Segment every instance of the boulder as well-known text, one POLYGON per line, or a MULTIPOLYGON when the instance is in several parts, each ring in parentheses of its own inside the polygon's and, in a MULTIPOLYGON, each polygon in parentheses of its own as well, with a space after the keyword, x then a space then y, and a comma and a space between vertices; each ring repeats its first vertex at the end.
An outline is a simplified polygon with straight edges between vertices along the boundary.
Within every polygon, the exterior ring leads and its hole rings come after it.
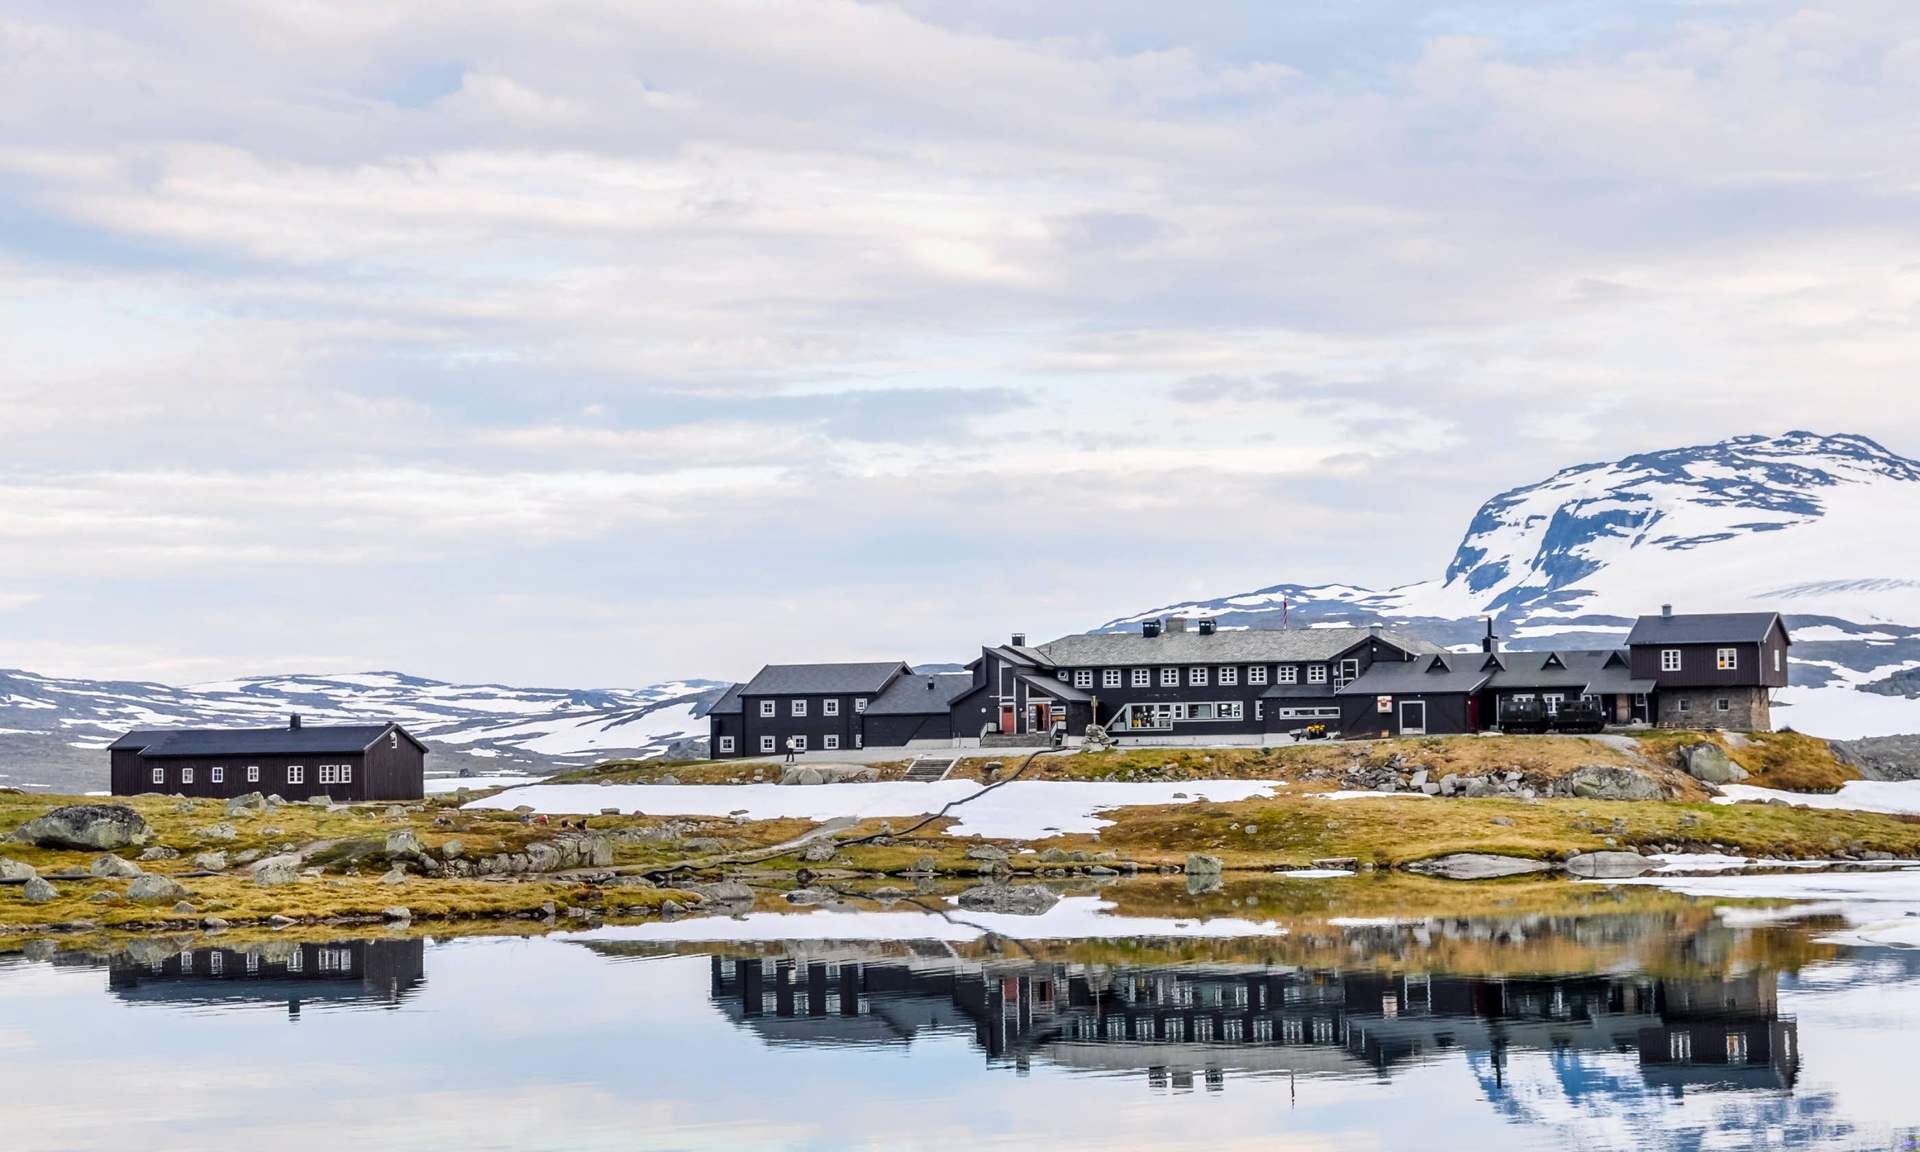
POLYGON ((13 833, 16 839, 44 848, 78 850, 110 851, 144 845, 152 836, 151 830, 139 813, 125 805, 81 804, 60 807, 22 825, 13 833))
POLYGON ((458 839, 449 839, 442 844, 440 851, 443 859, 450 861, 460 859, 464 852, 464 843, 458 839))
POLYGON ((127 898, 133 902, 148 905, 172 904, 185 899, 189 894, 187 889, 177 881, 163 875, 145 874, 132 880, 126 891, 127 898))
POLYGON ((221 851, 210 851, 197 854, 191 860, 192 865, 198 870, 214 872, 225 871, 228 866, 228 859, 226 853, 221 851))
POLYGON ((823 889, 805 888, 800 888, 788 892, 785 897, 788 903, 799 906, 813 906, 833 902, 836 898, 834 893, 823 889))
POLYGON ((264 796, 257 791, 228 799, 225 803, 224 812, 230 818, 250 812, 264 812, 267 808, 267 802, 264 796))
POLYGON ((397 886, 405 884, 407 880, 407 873, 397 865, 379 878, 380 883, 387 886, 397 886))
POLYGON ((409 921, 413 918, 410 909, 404 906, 395 905, 384 908, 381 913, 384 919, 391 921, 409 921))
POLYGON ((810 863, 823 863, 832 860, 837 852, 837 846, 833 841, 824 839, 814 841, 805 846, 801 854, 801 860, 810 863))
POLYGON ((388 833, 385 842, 385 853, 390 857, 418 857, 425 854, 425 849, 415 833, 410 829, 402 829, 388 833))
POLYGON ((1631 801, 1668 799, 1668 788, 1646 774, 1627 767, 1600 765, 1578 767, 1560 780, 1561 788, 1573 796, 1585 799, 1631 801))
POLYGON ((680 782, 677 777, 670 773, 660 775, 656 780, 655 784, 670 786, 679 784, 680 782))
POLYGON ((142 870, 134 863, 112 854, 104 854, 97 857, 90 863, 89 874, 97 878, 130 879, 142 875, 142 870))
POLYGON ((1697 779, 1716 785, 1738 783, 1747 779, 1750 775, 1738 765, 1732 762, 1723 749, 1716 744, 1703 742, 1685 747, 1679 751, 1688 773, 1697 779))
POLYGON ((38 874, 36 869, 29 865, 4 857, 0 857, 0 881, 9 882, 23 882, 35 878, 38 874))
POLYGON ((22 898, 29 903, 46 903, 58 898, 59 892, 47 881, 36 876, 27 879, 22 888, 22 898))
POLYGON ((1004 850, 988 844, 968 849, 965 854, 966 858, 973 860, 991 863, 1002 863, 1008 861, 1008 855, 1004 850))
POLYGON ((1418 874, 1451 880, 1479 880, 1540 873, 1552 870, 1553 865, 1542 861, 1498 855, 1475 853, 1457 853, 1412 863, 1405 866, 1407 870, 1418 874))
POLYGON ((1041 885, 1008 886, 1004 885, 980 885, 964 891, 956 898, 960 907, 969 910, 1021 915, 1040 915, 1050 910, 1060 899, 1057 893, 1041 885))
POLYGON ((1654 868, 1654 863, 1635 853, 1611 851, 1599 851, 1572 856, 1565 861, 1565 868, 1571 874, 1578 877, 1596 879, 1623 879, 1639 875, 1654 868))
POLYGON ((1223 864, 1219 858, 1192 852, 1186 859, 1185 868, 1186 873, 1190 875, 1220 875, 1223 870, 1223 864))
POLYGON ((686 890, 693 892, 707 901, 725 904, 751 903, 754 899, 754 891, 744 884, 737 881, 725 881, 718 883, 685 886, 686 890))
POLYGON ((298 868, 301 862, 297 856, 273 856, 260 861, 252 866, 252 878, 255 883, 262 886, 283 886, 295 883, 299 878, 298 868))
POLYGON ((192 835, 199 840, 219 842, 231 842, 237 839, 239 834, 237 828, 229 822, 223 821, 192 830, 192 835))
POLYGON ((177 850, 167 847, 157 845, 148 847, 141 852, 137 858, 141 862, 146 862, 177 859, 180 855, 177 850))
POLYGON ((1358 871, 1359 862, 1356 857, 1313 858, 1309 863, 1310 867, 1316 870, 1358 871))

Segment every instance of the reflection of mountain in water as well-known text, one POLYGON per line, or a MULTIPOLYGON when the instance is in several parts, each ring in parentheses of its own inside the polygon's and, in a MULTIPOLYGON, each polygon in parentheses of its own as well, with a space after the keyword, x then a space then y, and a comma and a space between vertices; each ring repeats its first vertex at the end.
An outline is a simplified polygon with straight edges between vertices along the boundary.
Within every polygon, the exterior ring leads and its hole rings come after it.
POLYGON ((290 1018, 299 1018, 303 1005, 342 1006, 396 1006, 424 983, 424 940, 416 938, 304 943, 270 943, 231 948, 209 947, 178 949, 159 941, 138 941, 106 959, 111 994, 128 1003, 240 1007, 285 1004, 290 1018))
POLYGON ((1509 1055, 1521 1050, 1634 1054, 1645 1085, 1677 1091, 1689 1088, 1788 1089, 1799 1070, 1796 1025, 1778 1015, 1773 973, 1758 973, 1720 981, 1604 976, 1519 979, 1275 969, 1251 966, 1127 969, 1040 962, 868 961, 851 951, 835 955, 711 960, 711 996, 723 1012, 770 1044, 856 1045, 905 1043, 923 1032, 957 1031, 971 1035, 991 1059, 1103 1071, 1145 1071, 1151 1083, 1189 1088, 1197 1077, 1217 1091, 1228 1073, 1390 1074, 1395 1067, 1463 1050, 1498 1093, 1509 1055))

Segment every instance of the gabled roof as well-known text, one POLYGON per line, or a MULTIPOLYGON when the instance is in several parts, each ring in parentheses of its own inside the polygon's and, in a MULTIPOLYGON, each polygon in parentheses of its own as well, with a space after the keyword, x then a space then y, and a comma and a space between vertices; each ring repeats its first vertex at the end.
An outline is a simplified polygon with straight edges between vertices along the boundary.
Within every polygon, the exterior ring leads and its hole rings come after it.
POLYGON ((742 713, 741 694, 745 684, 735 683, 728 687, 708 711, 707 715, 738 715, 742 713))
POLYGON ((1563 688, 1576 689, 1583 687, 1602 669, 1615 662, 1625 663, 1624 656, 1615 650, 1574 650, 1514 651, 1501 652, 1502 668, 1493 674, 1489 686, 1497 690, 1519 690, 1563 688))
POLYGON ((1030 673, 1020 673, 1017 677, 1035 690, 1059 700, 1078 703, 1090 703, 1093 698, 1091 694, 1056 678, 1030 673))
POLYGON ((1037 646, 1055 667, 1090 667, 1180 664, 1321 662, 1331 660, 1369 640, 1376 638, 1407 653, 1437 650, 1425 642, 1390 631, 1356 627, 1228 630, 1207 634, 1197 632, 1170 632, 1149 638, 1137 632, 1069 635, 1037 646))
POLYGON ((163 731, 147 730, 130 732, 109 746, 116 750, 135 750, 145 759, 221 756, 344 755, 362 752, 392 729, 424 752, 427 746, 394 723, 370 725, 309 726, 262 729, 196 729, 163 731))
POLYGON ((1769 612, 1645 615, 1638 618, 1627 639, 1629 646, 1669 644, 1762 643, 1776 625, 1786 634, 1785 624, 1778 613, 1769 612))
POLYGON ((867 663, 838 663, 767 665, 740 691, 742 696, 834 694, 838 693, 876 695, 886 687, 895 676, 911 672, 909 666, 902 662, 871 662, 867 663))
POLYGON ((1376 662, 1355 680, 1336 690, 1338 696, 1437 694, 1465 694, 1477 691, 1486 684, 1492 674, 1485 669, 1485 652, 1423 654, 1410 661, 1376 662))
POLYGON ((953 701, 968 691, 974 685, 972 676, 965 673, 946 673, 931 675, 912 674, 899 677, 880 694, 869 701, 864 715, 922 715, 947 713, 953 701))

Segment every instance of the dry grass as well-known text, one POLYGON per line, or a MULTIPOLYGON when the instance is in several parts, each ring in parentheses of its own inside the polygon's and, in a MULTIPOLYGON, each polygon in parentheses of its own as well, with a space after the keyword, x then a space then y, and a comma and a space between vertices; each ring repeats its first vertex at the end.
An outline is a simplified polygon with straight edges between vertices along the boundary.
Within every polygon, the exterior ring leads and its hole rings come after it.
POLYGON ((1659 730, 1638 734, 1637 738, 1649 760, 1677 765, 1681 749, 1704 741, 1714 743, 1726 751, 1732 760, 1753 775, 1746 783, 1789 791, 1827 793, 1836 792, 1847 781, 1860 779, 1858 770, 1837 760, 1826 741, 1791 731, 1745 734, 1735 743, 1725 733, 1714 731, 1659 730))

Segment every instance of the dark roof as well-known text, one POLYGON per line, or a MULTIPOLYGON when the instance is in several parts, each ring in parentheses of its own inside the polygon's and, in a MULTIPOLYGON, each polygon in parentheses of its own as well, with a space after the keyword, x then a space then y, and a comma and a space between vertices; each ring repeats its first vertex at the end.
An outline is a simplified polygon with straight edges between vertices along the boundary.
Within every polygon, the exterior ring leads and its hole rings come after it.
POLYGON ((1409 653, 1433 650, 1431 645, 1391 631, 1344 627, 1289 629, 1235 629, 1203 634, 1196 631, 1164 633, 1157 637, 1147 637, 1137 632, 1070 635, 1043 644, 1037 649, 1059 667, 1088 667, 1180 664, 1321 662, 1331 660, 1374 637, 1409 653))
POLYGON ((740 683, 731 684, 708 710, 708 715, 739 715, 742 711, 740 696, 745 685, 740 683))
POLYGON ((1333 685, 1329 683, 1310 684, 1306 683, 1275 684, 1261 693, 1261 699, 1278 700, 1311 699, 1331 699, 1334 693, 1333 685))
POLYGON ((905 661, 885 662, 767 665, 743 687, 741 694, 745 696, 834 694, 838 693, 876 695, 886 687, 895 676, 911 672, 905 661))
POLYGON ((1656 681, 1651 679, 1634 679, 1629 669, 1615 666, 1602 669, 1596 673, 1583 688, 1583 692, 1595 695, 1620 694, 1643 695, 1651 693, 1657 688, 1656 681))
POLYGON ((1785 625, 1779 614, 1769 612, 1658 615, 1639 616, 1626 641, 1631 645, 1737 643, 1761 643, 1777 624, 1785 634, 1785 625))
POLYGON ((947 713, 953 700, 966 693, 973 685, 972 675, 964 673, 947 673, 928 676, 917 674, 900 677, 869 702, 865 711, 865 715, 919 715, 947 713))
POLYGON ((1090 703, 1093 698, 1091 694, 1057 678, 1028 673, 1020 673, 1018 678, 1037 690, 1058 700, 1079 703, 1090 703))
POLYGON ((150 730, 130 732, 109 747, 118 750, 136 750, 144 758, 178 758, 187 757, 351 754, 361 752, 392 729, 424 751, 425 745, 397 725, 384 723, 371 725, 310 726, 263 729, 202 729, 159 731, 150 730))
MULTIPOLYGON (((1615 658, 1625 663, 1625 654, 1610 650, 1557 650, 1553 651, 1505 651, 1498 653, 1503 667, 1493 673, 1489 687, 1498 690, 1520 690, 1562 688, 1578 689, 1583 687, 1615 658)), ((1484 658, 1483 653, 1471 653, 1475 658, 1484 658)))
POLYGON ((1424 654, 1411 661, 1375 662, 1357 679, 1335 691, 1338 696, 1357 696, 1397 694, 1465 694, 1478 691, 1493 674, 1484 668, 1486 653, 1476 652, 1424 654))

